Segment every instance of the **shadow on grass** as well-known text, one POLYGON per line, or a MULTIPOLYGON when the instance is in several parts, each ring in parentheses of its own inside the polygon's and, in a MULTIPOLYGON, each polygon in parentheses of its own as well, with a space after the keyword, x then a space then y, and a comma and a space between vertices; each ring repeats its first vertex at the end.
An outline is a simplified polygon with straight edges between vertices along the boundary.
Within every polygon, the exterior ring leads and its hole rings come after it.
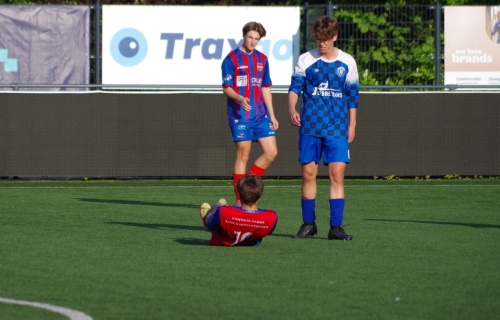
POLYGON ((144 223, 122 222, 104 222, 107 224, 121 225, 125 226, 138 227, 154 229, 171 229, 188 230, 201 231, 205 231, 205 228, 202 226, 190 226, 186 225, 166 224, 152 224, 144 223))
POLYGON ((449 225, 462 226, 478 228, 500 228, 500 225, 487 224, 469 223, 446 222, 432 221, 409 220, 408 220, 386 219, 366 219, 364 220, 370 221, 391 222, 396 222, 417 223, 429 224, 444 225, 449 225))
MULTIPOLYGON (((296 234, 295 233, 287 234, 273 233, 270 235, 267 236, 270 237, 279 237, 288 238, 292 241, 300 241, 319 240, 323 240, 327 237, 321 237, 323 236, 321 235, 316 234, 315 236, 311 236, 303 239, 296 239, 292 237, 296 234)), ((326 236, 326 234, 324 235, 326 236)))
MULTIPOLYGON (((149 224, 143 223, 121 222, 105 222, 106 224, 127 226, 147 228, 163 230, 166 229, 192 230, 197 231, 202 231, 206 232, 205 228, 201 226, 191 226, 171 224, 149 224)), ((185 238, 175 239, 173 240, 181 244, 188 245, 206 246, 210 244, 209 243, 210 234, 207 232, 208 236, 207 239, 185 238)))
MULTIPOLYGON (((105 222, 106 224, 117 225, 155 229, 163 230, 166 229, 193 230, 194 231, 202 231, 207 233, 209 238, 210 235, 203 226, 193 226, 170 224, 150 224, 144 223, 122 222, 105 222)), ((202 244, 206 245, 208 240, 202 240, 191 238, 186 239, 176 239, 176 241, 182 244, 197 245, 202 244)), ((274 233, 268 236, 292 238, 293 234, 280 234, 274 233)), ((306 239, 292 239, 295 241, 303 241, 306 239)), ((319 239, 321 238, 311 237, 307 239, 319 239)))
POLYGON ((209 238, 205 239, 187 238, 182 238, 173 240, 181 244, 188 245, 204 246, 208 246, 209 244, 209 238))
POLYGON ((143 201, 127 200, 107 199, 85 198, 78 198, 77 200, 85 202, 101 203, 112 204, 117 204, 136 205, 159 206, 172 207, 187 208, 191 208, 198 209, 200 205, 184 204, 175 203, 153 202, 143 201))

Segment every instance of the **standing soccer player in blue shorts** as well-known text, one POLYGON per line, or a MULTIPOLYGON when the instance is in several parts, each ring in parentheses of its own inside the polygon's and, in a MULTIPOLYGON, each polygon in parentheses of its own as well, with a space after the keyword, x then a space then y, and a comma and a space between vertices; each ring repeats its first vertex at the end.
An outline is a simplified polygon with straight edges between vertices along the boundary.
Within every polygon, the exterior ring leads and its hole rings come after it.
POLYGON ((328 239, 343 240, 351 240, 352 236, 345 233, 342 227, 345 203, 344 194, 344 174, 346 166, 350 161, 349 152, 349 143, 353 141, 355 136, 356 114, 358 103, 359 82, 356 63, 352 56, 335 47, 334 43, 338 35, 339 25, 335 17, 323 16, 317 19, 311 31, 312 36, 316 39, 317 48, 301 55, 295 67, 292 77, 288 97, 290 120, 291 124, 299 127, 299 161, 302 166, 302 197, 301 202, 303 223, 299 231, 293 238, 304 238, 315 235, 317 231, 315 210, 317 191, 316 181, 320 159, 327 165, 330 182, 329 194, 330 224, 328 239), (295 110, 298 98, 302 93, 302 100, 300 114, 295 110))
POLYGON ((227 97, 227 116, 232 135, 236 148, 236 159, 233 170, 233 183, 236 200, 235 205, 240 206, 241 202, 236 185, 239 179, 247 173, 261 177, 277 156, 277 146, 275 134, 279 124, 275 117, 272 102, 271 86, 272 82, 270 77, 268 57, 255 49, 260 39, 266 35, 266 30, 259 22, 248 22, 243 28, 243 44, 228 54, 221 66, 222 70, 223 92, 227 97), (249 171, 247 169, 252 143, 258 141, 262 149, 262 153, 253 163, 249 171))

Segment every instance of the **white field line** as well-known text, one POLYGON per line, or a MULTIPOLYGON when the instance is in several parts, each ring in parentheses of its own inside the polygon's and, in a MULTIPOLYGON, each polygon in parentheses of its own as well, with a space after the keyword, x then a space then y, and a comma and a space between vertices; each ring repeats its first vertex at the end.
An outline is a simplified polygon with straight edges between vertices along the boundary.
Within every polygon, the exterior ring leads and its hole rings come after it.
POLYGON ((71 320, 93 320, 93 318, 82 312, 66 308, 48 304, 37 302, 24 301, 5 298, 0 298, 0 302, 10 304, 21 305, 26 306, 43 309, 66 316, 71 320))

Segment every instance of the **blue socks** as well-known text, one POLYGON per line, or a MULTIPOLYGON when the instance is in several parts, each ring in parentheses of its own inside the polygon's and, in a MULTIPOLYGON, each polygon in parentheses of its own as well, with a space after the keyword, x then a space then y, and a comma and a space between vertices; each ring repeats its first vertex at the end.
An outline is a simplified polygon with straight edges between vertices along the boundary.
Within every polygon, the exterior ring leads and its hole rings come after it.
POLYGON ((341 226, 343 221, 345 203, 345 199, 331 199, 329 200, 330 208, 330 226, 341 226))
POLYGON ((306 223, 311 223, 315 221, 315 205, 316 199, 306 199, 302 198, 301 201, 302 212, 303 222, 306 223))
MULTIPOLYGON (((345 203, 345 199, 329 199, 330 211, 330 226, 342 226, 344 214, 345 203)), ((302 215, 304 223, 310 223, 314 222, 316 217, 315 214, 315 207, 316 199, 301 199, 302 215)))

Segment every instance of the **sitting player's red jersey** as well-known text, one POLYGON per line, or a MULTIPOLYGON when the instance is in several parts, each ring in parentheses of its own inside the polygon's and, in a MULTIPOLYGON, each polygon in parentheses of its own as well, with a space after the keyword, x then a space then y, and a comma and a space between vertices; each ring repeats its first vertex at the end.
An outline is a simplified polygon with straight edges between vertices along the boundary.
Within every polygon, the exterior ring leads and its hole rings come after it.
POLYGON ((207 227, 213 233, 210 241, 210 245, 219 246, 233 246, 237 245, 246 246, 255 246, 260 244, 262 238, 272 233, 275 229, 278 217, 275 211, 266 209, 250 210, 245 210, 240 207, 228 206, 222 206, 217 208, 216 212, 207 219, 207 227))

